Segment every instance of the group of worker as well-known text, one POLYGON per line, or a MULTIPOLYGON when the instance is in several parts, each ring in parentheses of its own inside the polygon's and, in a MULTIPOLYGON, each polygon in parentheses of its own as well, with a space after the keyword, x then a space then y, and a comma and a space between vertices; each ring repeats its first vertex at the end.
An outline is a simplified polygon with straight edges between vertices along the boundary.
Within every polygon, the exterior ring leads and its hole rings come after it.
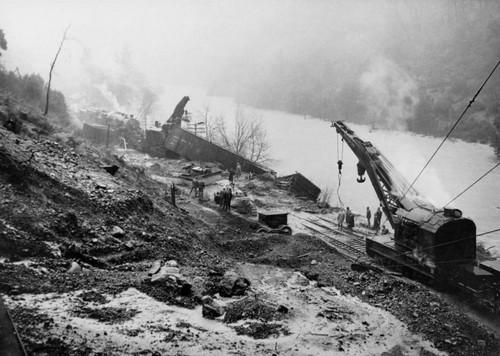
MULTIPOLYGON (((223 191, 216 192, 214 195, 214 200, 219 206, 222 210, 230 211, 231 205, 231 201, 233 196, 231 187, 234 187, 234 178, 241 177, 242 171, 240 163, 237 163, 236 168, 229 170, 229 185, 221 190, 223 191)), ((194 196, 199 198, 202 202, 204 193, 205 183, 201 180, 194 178, 191 185, 190 196, 194 192, 194 196)))
POLYGON ((232 190, 230 187, 226 187, 222 189, 222 191, 215 193, 215 199, 214 197, 215 202, 219 204, 219 208, 224 209, 222 210, 230 211, 231 205, 231 201, 233 196, 232 194, 232 190))
MULTIPOLYGON (((337 220, 338 230, 343 230, 344 226, 344 221, 346 222, 348 231, 352 231, 354 224, 354 215, 348 206, 345 211, 343 209, 338 215, 337 220)), ((371 221, 372 213, 369 207, 367 207, 366 216, 368 228, 373 228, 377 232, 381 229, 380 224, 381 224, 382 212, 379 206, 374 215, 373 227, 371 225, 371 221)), ((382 228, 382 235, 388 232, 384 225, 382 228)))
POLYGON ((345 219, 347 226, 348 230, 352 230, 354 226, 354 215, 350 209, 351 208, 347 207, 345 212, 342 210, 338 215, 338 228, 339 230, 343 230, 343 225, 345 219))
POLYGON ((204 182, 199 180, 196 178, 195 177, 192 181, 191 189, 189 193, 191 196, 191 194, 194 190, 195 196, 196 198, 197 196, 200 200, 204 200, 203 199, 205 184, 204 182))

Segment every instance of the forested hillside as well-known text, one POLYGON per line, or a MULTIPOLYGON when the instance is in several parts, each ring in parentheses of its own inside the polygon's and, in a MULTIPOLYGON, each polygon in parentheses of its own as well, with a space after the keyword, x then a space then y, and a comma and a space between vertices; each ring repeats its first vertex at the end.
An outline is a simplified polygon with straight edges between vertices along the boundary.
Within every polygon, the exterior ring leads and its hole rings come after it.
MULTIPOLYGON (((323 118, 369 124, 377 128, 407 129, 417 133, 439 136, 445 135, 467 106, 500 59, 500 5, 494 1, 432 1, 417 2, 405 0, 401 1, 367 3, 366 14, 353 14, 348 27, 335 12, 346 10, 338 6, 323 4, 314 15, 324 27, 321 33, 308 25, 298 23, 293 46, 286 38, 273 48, 249 44, 249 48, 260 51, 261 60, 257 62, 244 61, 245 53, 237 54, 241 58, 230 72, 219 73, 212 81, 212 93, 236 96, 240 101, 262 108, 276 109, 323 118)), ((491 143, 500 155, 500 67, 491 77, 451 136, 475 142, 491 143)), ((273 29, 268 36, 279 36, 279 29, 273 29)))

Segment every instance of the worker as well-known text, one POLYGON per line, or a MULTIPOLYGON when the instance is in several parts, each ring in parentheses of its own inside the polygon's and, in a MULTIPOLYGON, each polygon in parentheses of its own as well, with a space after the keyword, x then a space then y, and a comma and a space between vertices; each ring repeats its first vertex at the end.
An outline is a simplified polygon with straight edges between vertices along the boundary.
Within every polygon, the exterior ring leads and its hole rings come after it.
POLYGON ((348 230, 352 231, 352 230, 354 226, 354 216, 352 212, 348 206, 346 209, 346 221, 348 229, 348 230))
POLYGON ((229 180, 230 184, 233 184, 234 174, 234 172, 232 168, 229 171, 229 180))
POLYGON ((230 211, 231 207, 231 201, 233 196, 232 193, 232 189, 230 188, 228 188, 227 195, 228 196, 227 201, 227 210, 230 211))
POLYGON ((338 228, 339 230, 343 230, 343 223, 345 219, 345 214, 344 210, 340 210, 342 211, 338 214, 337 220, 338 218, 338 228))
POLYGON ((367 207, 366 216, 368 224, 368 228, 370 228, 371 222, 370 224, 371 216, 371 211, 369 207, 367 207))
POLYGON ((380 228, 380 224, 382 216, 382 213, 380 207, 378 207, 377 210, 374 215, 374 228, 378 233, 378 231, 380 228))
POLYGON ((195 197, 199 196, 198 195, 198 182, 197 178, 195 178, 192 180, 192 184, 191 189, 189 193, 190 195, 193 191, 194 190, 195 192, 195 197))
POLYGON ((214 192, 214 201, 215 203, 220 205, 221 201, 221 197, 220 192, 216 192, 215 194, 214 192))
POLYGON ((204 193, 205 184, 204 181, 200 181, 198 184, 198 196, 200 201, 203 201, 204 193))
POLYGON ((225 188, 222 198, 223 202, 223 210, 225 210, 230 211, 232 196, 232 192, 231 188, 227 187, 228 188, 225 188))
POLYGON ((235 175, 236 178, 239 178, 241 175, 242 171, 240 163, 238 162, 236 166, 235 175))
POLYGON ((224 187, 220 193, 220 197, 219 208, 220 208, 224 209, 225 199, 225 193, 226 187, 225 189, 224 187))

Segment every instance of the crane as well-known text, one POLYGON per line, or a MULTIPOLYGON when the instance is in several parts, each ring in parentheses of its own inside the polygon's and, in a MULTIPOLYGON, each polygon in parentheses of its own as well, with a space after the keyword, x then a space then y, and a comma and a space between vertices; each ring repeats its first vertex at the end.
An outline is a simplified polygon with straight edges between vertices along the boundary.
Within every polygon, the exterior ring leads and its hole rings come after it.
POLYGON ((369 142, 361 140, 343 121, 336 121, 331 124, 357 157, 359 161, 357 167, 359 177, 357 182, 364 183, 364 173, 368 175, 385 214, 394 231, 393 251, 388 250, 389 243, 378 243, 373 239, 367 239, 367 252, 371 254, 376 252, 394 260, 401 253, 414 255, 421 262, 432 270, 438 265, 445 265, 465 263, 472 263, 475 259, 476 227, 473 221, 467 218, 462 218, 462 212, 458 209, 437 209, 424 197, 417 192, 380 151, 369 142))

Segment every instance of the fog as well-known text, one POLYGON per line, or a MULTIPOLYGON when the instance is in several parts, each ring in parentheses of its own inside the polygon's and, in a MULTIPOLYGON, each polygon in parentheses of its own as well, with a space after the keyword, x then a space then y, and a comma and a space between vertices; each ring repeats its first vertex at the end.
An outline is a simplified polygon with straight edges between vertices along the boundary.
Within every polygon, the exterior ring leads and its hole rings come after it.
MULTIPOLYGON (((50 66, 65 30, 69 26, 68 37, 57 63, 52 86, 66 94, 69 105, 78 106, 100 104, 88 91, 96 91, 118 110, 133 110, 145 87, 162 97, 167 86, 202 87, 214 94, 231 96, 253 105, 325 117, 340 115, 356 117, 359 113, 353 105, 347 106, 333 103, 355 102, 358 91, 363 94, 364 115, 381 119, 385 124, 397 127, 414 116, 419 97, 421 66, 436 63, 440 58, 424 58, 416 64, 419 54, 427 54, 426 49, 449 43, 450 48, 441 48, 445 53, 456 47, 457 39, 465 33, 482 32, 490 21, 499 19, 500 9, 496 1, 388 1, 382 0, 360 1, 298 1, 112 1, 4 1, 0 2, 0 26, 5 33, 9 48, 0 59, 8 70, 19 69, 21 74, 38 73, 47 80, 50 66), (136 104, 125 107, 116 90, 124 85, 133 91, 128 98, 136 104)), ((444 77, 455 75, 461 68, 455 66, 453 73, 446 68, 426 68, 427 73, 435 69, 444 77)), ((164 107, 155 108, 164 116, 181 97, 176 97, 164 107)), ((466 47, 447 55, 470 55, 471 48, 466 47)), ((472 62, 466 70, 482 73, 472 62)), ((493 58, 498 51, 488 54, 493 58)))

